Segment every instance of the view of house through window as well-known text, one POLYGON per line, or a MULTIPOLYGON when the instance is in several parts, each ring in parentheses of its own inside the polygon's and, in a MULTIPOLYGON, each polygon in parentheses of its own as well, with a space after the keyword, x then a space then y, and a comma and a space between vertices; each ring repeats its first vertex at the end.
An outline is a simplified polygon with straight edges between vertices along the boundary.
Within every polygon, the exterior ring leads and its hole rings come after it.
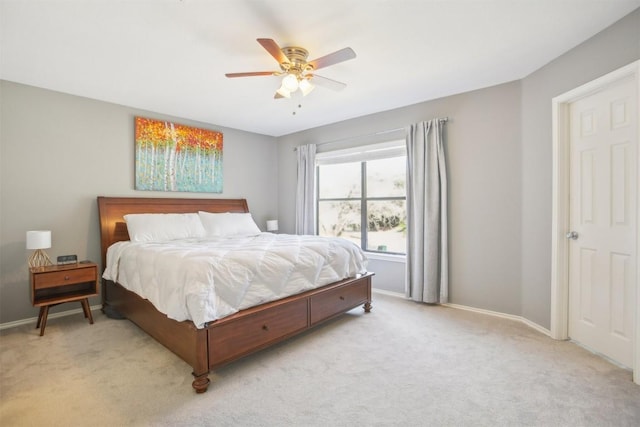
POLYGON ((401 254, 406 253, 406 154, 403 140, 392 143, 388 143, 331 153, 322 153, 317 156, 318 197, 317 202, 318 234, 322 236, 339 236, 352 241, 368 251, 401 254))

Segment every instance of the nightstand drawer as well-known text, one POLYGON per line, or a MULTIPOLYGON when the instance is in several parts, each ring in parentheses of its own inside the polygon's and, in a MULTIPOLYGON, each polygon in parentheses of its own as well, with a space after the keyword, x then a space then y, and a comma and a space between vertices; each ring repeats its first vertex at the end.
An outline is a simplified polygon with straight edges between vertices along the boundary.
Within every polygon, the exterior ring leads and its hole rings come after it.
POLYGON ((62 286, 79 283, 92 282, 96 280, 96 270, 93 268, 82 268, 80 269, 73 269, 36 274, 34 277, 34 285, 35 289, 41 289, 62 286))

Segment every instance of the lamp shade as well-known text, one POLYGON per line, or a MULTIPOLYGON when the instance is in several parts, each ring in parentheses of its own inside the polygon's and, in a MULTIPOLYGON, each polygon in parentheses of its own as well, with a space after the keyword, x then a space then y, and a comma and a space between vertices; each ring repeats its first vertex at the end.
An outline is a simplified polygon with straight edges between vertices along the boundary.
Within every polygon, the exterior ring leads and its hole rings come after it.
POLYGON ((267 231, 277 231, 278 229, 278 220, 268 220, 266 223, 267 227, 267 231))
POLYGON ((26 236, 26 249, 46 249, 51 247, 51 231, 44 231, 41 230, 37 231, 27 231, 26 236))

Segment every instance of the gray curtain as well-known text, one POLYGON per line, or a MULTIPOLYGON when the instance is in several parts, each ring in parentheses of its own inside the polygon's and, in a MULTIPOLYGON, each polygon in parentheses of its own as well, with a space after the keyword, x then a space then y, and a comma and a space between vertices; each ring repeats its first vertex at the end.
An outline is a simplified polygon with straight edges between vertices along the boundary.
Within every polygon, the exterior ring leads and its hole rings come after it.
POLYGON ((311 235, 315 234, 315 175, 315 164, 316 144, 309 144, 297 147, 297 178, 296 201, 296 212, 295 233, 311 235))
POLYGON ((406 269, 407 285, 405 295, 413 300, 429 303, 444 303, 448 301, 448 246, 447 223, 447 179, 443 140, 443 128, 445 120, 435 119, 411 125, 407 128, 406 142, 407 146, 407 227, 408 231, 406 269))

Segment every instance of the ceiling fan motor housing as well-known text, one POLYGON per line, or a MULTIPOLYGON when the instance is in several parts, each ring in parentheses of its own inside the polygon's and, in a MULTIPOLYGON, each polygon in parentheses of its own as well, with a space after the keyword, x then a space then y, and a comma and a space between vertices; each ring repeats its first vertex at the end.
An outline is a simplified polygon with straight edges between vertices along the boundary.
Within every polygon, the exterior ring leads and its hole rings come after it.
POLYGON ((294 72, 298 74, 307 71, 313 70, 313 66, 307 63, 308 53, 306 49, 299 47, 294 46, 290 47, 284 47, 281 49, 283 53, 288 59, 290 63, 281 63, 280 66, 284 72, 294 72))

